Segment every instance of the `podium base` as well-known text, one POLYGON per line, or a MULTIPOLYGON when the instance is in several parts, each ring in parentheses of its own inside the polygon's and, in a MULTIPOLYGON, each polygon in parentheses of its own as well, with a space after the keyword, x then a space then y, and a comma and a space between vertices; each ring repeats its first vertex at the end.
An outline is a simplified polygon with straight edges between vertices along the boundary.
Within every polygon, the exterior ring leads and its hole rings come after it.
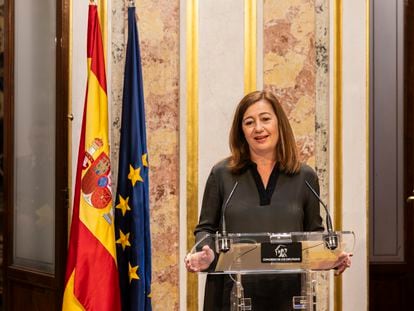
POLYGON ((245 298, 244 295, 244 290, 241 281, 241 274, 236 274, 236 280, 234 280, 234 284, 231 293, 230 302, 231 306, 230 310, 233 311, 251 311, 252 309, 251 298, 245 298))

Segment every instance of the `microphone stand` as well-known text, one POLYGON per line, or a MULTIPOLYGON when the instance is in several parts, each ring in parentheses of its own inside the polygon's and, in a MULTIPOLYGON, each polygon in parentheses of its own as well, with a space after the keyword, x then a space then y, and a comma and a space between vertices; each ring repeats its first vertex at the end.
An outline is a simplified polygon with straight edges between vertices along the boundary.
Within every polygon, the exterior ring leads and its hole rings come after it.
POLYGON ((331 250, 335 250, 338 246, 338 235, 334 232, 332 223, 332 219, 330 215, 329 211, 325 203, 324 203, 320 197, 310 184, 305 179, 305 182, 307 186, 322 205, 324 207, 326 214, 326 218, 327 234, 324 238, 325 244, 326 247, 331 250))
POLYGON ((225 215, 225 211, 232 196, 238 184, 238 181, 236 181, 227 199, 223 205, 222 208, 222 229, 221 233, 217 232, 216 235, 216 242, 219 244, 215 246, 219 253, 220 252, 224 252, 224 253, 230 250, 230 246, 231 242, 228 236, 226 229, 225 215))

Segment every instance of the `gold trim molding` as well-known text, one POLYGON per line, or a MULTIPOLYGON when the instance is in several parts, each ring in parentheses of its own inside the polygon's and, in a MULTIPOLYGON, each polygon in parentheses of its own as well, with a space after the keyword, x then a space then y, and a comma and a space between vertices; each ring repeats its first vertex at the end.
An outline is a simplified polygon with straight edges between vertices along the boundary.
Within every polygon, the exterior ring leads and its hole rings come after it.
MULTIPOLYGON (((333 117, 334 121, 333 138, 333 170, 334 184, 333 188, 334 198, 334 222, 336 230, 341 231, 342 229, 342 189, 343 179, 342 168, 343 164, 342 153, 342 80, 342 35, 343 31, 342 26, 342 0, 335 0, 334 5, 334 60, 333 68, 334 72, 333 91, 333 117)), ((334 281, 334 311, 342 311, 342 276, 337 276, 334 281)))
POLYGON ((245 94, 257 90, 256 79, 256 68, 257 40, 257 0, 245 0, 244 3, 244 90, 245 94))
MULTIPOLYGON (((187 0, 186 7, 186 98, 187 126, 186 130, 187 144, 187 178, 186 182, 187 204, 187 250, 191 249, 195 242, 193 232, 193 230, 197 223, 198 211, 198 0, 187 0)), ((198 310, 198 276, 194 273, 187 273, 187 310, 194 311, 198 310)))

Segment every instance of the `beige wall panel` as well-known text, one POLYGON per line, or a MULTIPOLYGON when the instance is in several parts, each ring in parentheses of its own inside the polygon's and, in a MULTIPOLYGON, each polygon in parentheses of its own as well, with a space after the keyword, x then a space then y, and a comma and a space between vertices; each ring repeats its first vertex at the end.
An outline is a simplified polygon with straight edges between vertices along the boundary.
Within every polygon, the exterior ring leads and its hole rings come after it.
POLYGON ((368 214, 367 196, 368 192, 367 176, 369 160, 367 156, 368 137, 367 110, 368 101, 367 72, 368 53, 367 48, 367 23, 366 6, 368 1, 353 0, 342 2, 343 8, 343 61, 342 65, 343 75, 343 196, 342 216, 343 229, 355 231, 356 237, 356 244, 351 268, 343 277, 343 311, 367 310, 368 296, 368 264, 367 260, 368 250, 367 232, 368 214))

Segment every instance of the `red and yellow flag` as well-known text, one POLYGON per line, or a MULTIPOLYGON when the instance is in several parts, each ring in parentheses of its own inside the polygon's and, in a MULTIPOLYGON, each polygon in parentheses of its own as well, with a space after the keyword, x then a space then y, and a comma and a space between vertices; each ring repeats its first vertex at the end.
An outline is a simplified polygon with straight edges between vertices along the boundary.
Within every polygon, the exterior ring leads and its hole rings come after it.
POLYGON ((96 5, 91 4, 89 8, 87 41, 88 75, 78 157, 72 220, 70 236, 63 305, 63 310, 89 310, 112 311, 120 310, 120 297, 116 255, 114 228, 114 214, 112 202, 108 137, 108 110, 105 65, 100 24, 96 5))

